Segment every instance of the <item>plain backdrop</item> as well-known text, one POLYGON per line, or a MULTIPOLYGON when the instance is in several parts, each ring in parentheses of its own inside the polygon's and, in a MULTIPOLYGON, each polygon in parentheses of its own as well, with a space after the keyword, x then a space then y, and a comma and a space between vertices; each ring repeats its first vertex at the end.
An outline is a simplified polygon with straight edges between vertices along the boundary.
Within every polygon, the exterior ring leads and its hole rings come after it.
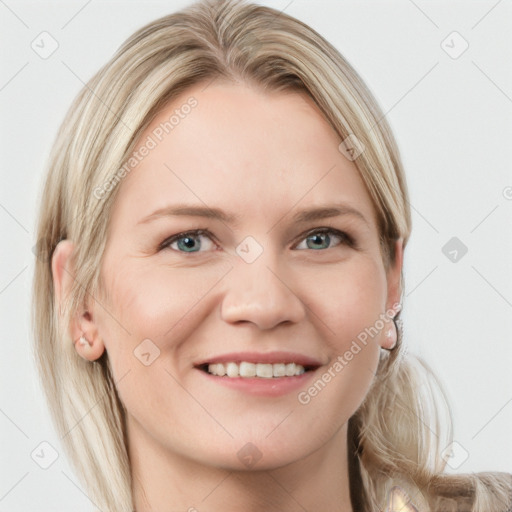
MULTIPOLYGON (((405 255, 405 291, 403 316, 407 351, 421 356, 432 366, 448 392, 455 421, 455 444, 451 459, 452 469, 462 472, 493 470, 512 472, 512 113, 512 7, 510 1, 333 1, 277 0, 261 2, 303 20, 334 44, 362 76, 378 100, 396 136, 407 173, 413 217, 413 233, 405 255)), ((73 98, 84 84, 130 34, 144 24, 189 4, 183 1, 112 1, 20 2, 0 0, 0 36, 2 51, 0 71, 1 144, 0 217, 0 314, 2 341, 0 404, 0 512, 91 511, 93 506, 70 468, 57 435, 53 428, 33 363, 30 328, 30 292, 34 264, 35 208, 48 154, 57 129, 73 98), (41 36, 59 47, 46 59, 33 49, 41 36)))

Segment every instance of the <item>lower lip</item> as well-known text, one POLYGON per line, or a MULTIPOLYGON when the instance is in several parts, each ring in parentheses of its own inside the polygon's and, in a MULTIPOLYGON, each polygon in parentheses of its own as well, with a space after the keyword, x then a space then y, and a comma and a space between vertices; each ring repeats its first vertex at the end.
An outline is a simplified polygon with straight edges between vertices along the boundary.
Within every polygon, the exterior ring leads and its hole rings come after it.
POLYGON ((307 382, 316 372, 316 370, 307 371, 300 375, 291 377, 269 378, 253 378, 217 376, 213 375, 202 370, 198 369, 199 372, 211 381, 242 392, 257 396, 280 396, 297 390, 304 386, 307 382))

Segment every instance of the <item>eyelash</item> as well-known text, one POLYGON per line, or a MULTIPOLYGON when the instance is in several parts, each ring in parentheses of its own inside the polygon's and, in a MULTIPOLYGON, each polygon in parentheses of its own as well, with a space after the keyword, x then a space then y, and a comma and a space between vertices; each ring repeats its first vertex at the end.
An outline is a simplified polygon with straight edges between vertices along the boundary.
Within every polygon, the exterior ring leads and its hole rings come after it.
MULTIPOLYGON (((320 227, 309 231, 301 236, 299 243, 311 236, 315 234, 322 234, 326 233, 330 235, 333 234, 341 239, 339 246, 343 244, 353 248, 357 248, 356 243, 353 237, 347 233, 330 227, 320 227)), ((197 236, 204 235, 208 237, 211 241, 215 243, 215 239, 208 229, 197 229, 176 234, 169 238, 168 238, 161 243, 158 248, 159 251, 169 248, 170 244, 182 238, 185 238, 189 236, 197 236)), ((194 251, 190 253, 173 249, 176 252, 187 254, 190 254, 196 252, 203 252, 201 251, 194 251)), ((320 251, 324 251, 327 249, 320 249, 320 251)), ((313 249, 308 249, 311 250, 317 250, 313 249)))

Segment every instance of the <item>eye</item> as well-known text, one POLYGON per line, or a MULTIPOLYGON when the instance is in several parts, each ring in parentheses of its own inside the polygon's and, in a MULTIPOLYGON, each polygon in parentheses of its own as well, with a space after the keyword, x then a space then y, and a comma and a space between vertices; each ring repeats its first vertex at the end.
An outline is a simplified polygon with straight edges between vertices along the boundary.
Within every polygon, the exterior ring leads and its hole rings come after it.
POLYGON ((348 234, 333 228, 318 228, 310 232, 301 244, 296 246, 297 249, 310 249, 315 250, 332 248, 331 242, 337 239, 338 241, 337 246, 341 243, 351 246, 353 245, 353 240, 348 234), (306 246, 304 248, 304 241, 306 246))
MULTIPOLYGON (((158 249, 159 251, 168 248, 178 252, 190 253, 203 252, 214 249, 216 245, 213 240, 213 235, 207 230, 201 229, 184 232, 174 235, 162 242, 158 249)), ((308 233, 306 237, 299 245, 295 246, 296 249, 310 249, 315 250, 332 248, 343 243, 349 246, 355 246, 354 242, 351 236, 337 229, 324 227, 326 228, 318 228, 308 233)))
POLYGON ((178 252, 187 252, 185 253, 201 252, 201 249, 210 250, 216 247, 212 239, 212 235, 206 230, 201 229, 199 230, 194 230, 174 235, 160 244, 159 250, 169 248, 178 252))

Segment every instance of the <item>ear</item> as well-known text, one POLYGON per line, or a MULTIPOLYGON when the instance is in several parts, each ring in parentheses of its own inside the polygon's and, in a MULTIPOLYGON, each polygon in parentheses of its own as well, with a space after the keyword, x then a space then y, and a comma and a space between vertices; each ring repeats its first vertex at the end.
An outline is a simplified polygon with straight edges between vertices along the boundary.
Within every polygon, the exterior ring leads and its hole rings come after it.
POLYGON ((403 260, 403 241, 400 237, 395 243, 395 258, 387 270, 386 276, 387 280, 386 319, 385 333, 381 340, 381 347, 388 350, 392 350, 396 345, 398 334, 396 327, 392 319, 397 315, 401 308, 400 300, 402 289, 401 277, 403 260))
MULTIPOLYGON (((93 361, 101 357, 105 349, 103 341, 100 337, 94 320, 92 311, 88 311, 85 306, 81 311, 72 312, 70 323, 67 330, 70 334, 70 339, 79 355, 85 359, 93 361)), ((75 247, 73 243, 69 240, 63 240, 58 243, 52 257, 52 272, 55 294, 55 298, 60 311, 63 304, 70 295, 75 278, 75 273, 71 263, 71 256, 75 247)))
POLYGON ((394 309, 397 313, 398 311, 397 304, 400 304, 402 291, 402 279, 403 253, 403 239, 401 238, 395 242, 395 260, 390 265, 387 271, 387 293, 386 310, 394 309))

